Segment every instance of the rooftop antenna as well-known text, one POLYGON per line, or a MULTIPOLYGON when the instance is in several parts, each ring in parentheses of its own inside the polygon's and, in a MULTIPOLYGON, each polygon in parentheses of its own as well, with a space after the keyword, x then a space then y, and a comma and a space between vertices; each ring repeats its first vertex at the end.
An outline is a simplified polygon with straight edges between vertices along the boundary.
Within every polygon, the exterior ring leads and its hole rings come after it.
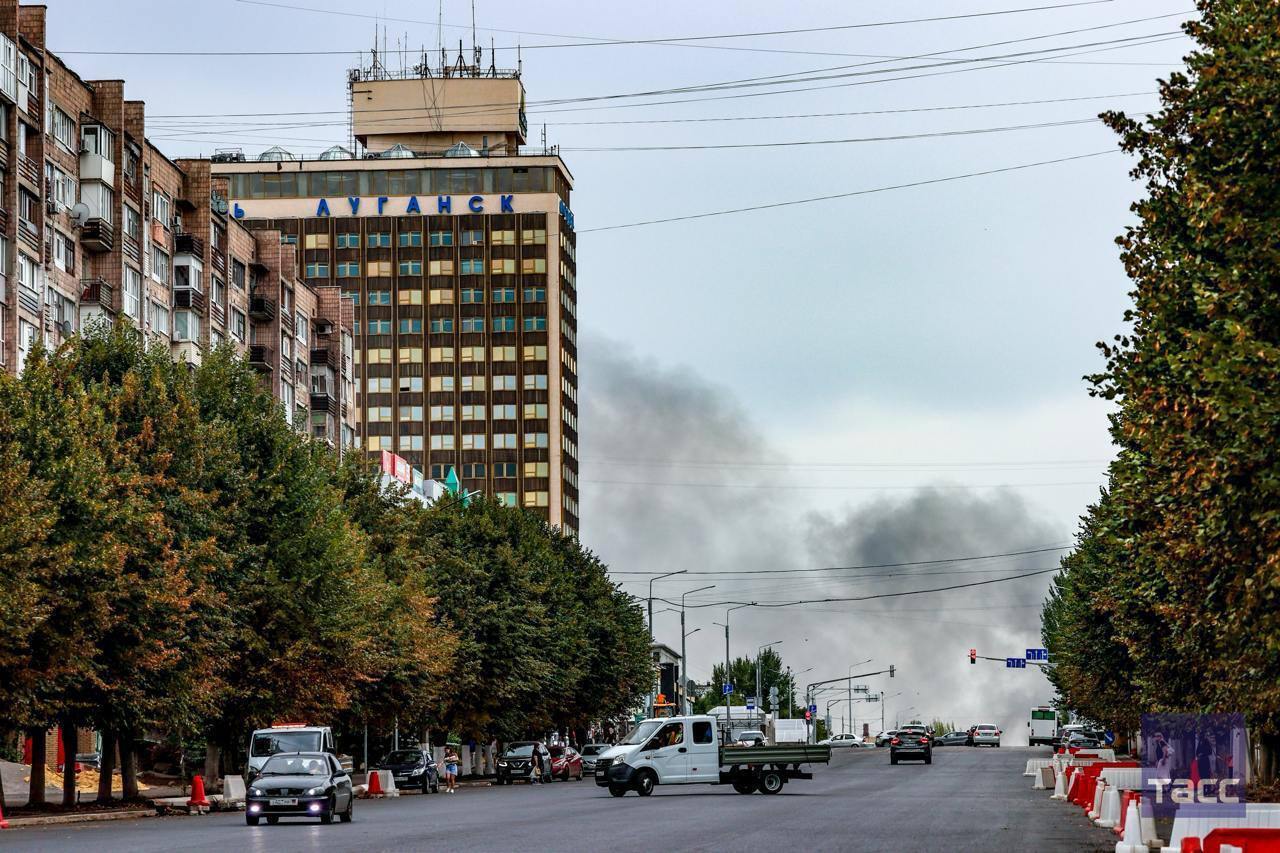
POLYGON ((474 76, 479 76, 479 70, 482 58, 482 51, 478 44, 476 34, 475 11, 475 0, 471 0, 471 8, 472 24, 474 76))
POLYGON ((496 49, 493 38, 491 35, 491 64, 489 70, 490 76, 495 78, 497 77, 496 60, 496 49))
POLYGON ((517 77, 521 76, 522 70, 522 51, 521 46, 518 42, 517 49, 517 77))

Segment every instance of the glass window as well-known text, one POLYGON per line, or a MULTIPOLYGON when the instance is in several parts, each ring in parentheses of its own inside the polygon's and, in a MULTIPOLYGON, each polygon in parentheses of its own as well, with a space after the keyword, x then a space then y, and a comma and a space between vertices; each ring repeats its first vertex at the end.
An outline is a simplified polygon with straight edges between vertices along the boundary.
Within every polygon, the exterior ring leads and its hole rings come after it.
POLYGON ((422 244, 422 231, 412 231, 410 232, 401 232, 398 236, 398 242, 400 247, 420 247, 422 244))
MULTIPOLYGON (((455 384, 453 376, 432 376, 430 379, 430 390, 434 392, 450 392, 454 391, 455 384)), ((422 391, 421 377, 413 377, 412 379, 416 380, 417 387, 409 389, 404 388, 405 378, 401 378, 401 390, 411 390, 422 391)))
POLYGON ((461 292, 461 302, 464 304, 482 304, 484 301, 484 291, 477 289, 463 289, 461 292))
POLYGON ((460 244, 464 246, 484 245, 484 232, 481 230, 463 230, 460 236, 460 244))
POLYGON ((525 317, 523 323, 523 328, 525 332, 534 331, 545 331, 547 327, 547 317, 525 317))
POLYGON ((499 316, 494 318, 493 331, 498 332, 514 332, 516 328, 516 318, 512 316, 499 316))
POLYGON ((446 232, 431 232, 429 241, 431 246, 453 246, 453 234, 450 230, 446 232))
POLYGON ((131 267, 125 266, 123 276, 123 290, 122 308, 127 315, 135 320, 140 320, 142 284, 140 272, 131 267))
POLYGON ((461 391, 484 391, 486 387, 486 377, 482 376, 463 376, 461 379, 461 391))
POLYGON ((410 275, 422 275, 422 262, 418 260, 411 260, 409 261, 401 261, 399 264, 399 274, 403 276, 410 275))
POLYGON ((199 316, 192 311, 184 310, 174 311, 173 318, 174 339, 180 341, 194 341, 199 339, 199 316))
POLYGON ((516 300, 516 292, 514 288, 495 288, 493 291, 493 301, 495 304, 514 303, 516 300))
POLYGON ((430 331, 433 333, 445 333, 452 332, 454 328, 452 318, 444 317, 446 318, 435 318, 430 321, 430 331))
POLYGON ((422 322, 420 318, 401 318, 399 321, 399 334, 421 333, 422 329, 422 322))
POLYGON ((461 331, 465 333, 470 332, 483 332, 484 328, 485 322, 483 317, 464 317, 461 321, 461 331))
POLYGON ((454 303, 454 292, 450 289, 431 289, 429 298, 430 304, 441 305, 439 304, 450 305, 454 303))

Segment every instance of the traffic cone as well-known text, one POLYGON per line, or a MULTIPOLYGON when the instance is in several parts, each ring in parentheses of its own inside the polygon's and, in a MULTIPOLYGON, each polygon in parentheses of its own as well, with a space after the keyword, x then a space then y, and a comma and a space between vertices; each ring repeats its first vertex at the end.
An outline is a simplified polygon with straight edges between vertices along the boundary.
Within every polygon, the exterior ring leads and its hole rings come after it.
POLYGON ((1124 833, 1121 840, 1116 844, 1115 853, 1146 853, 1147 845, 1142 841, 1141 820, 1139 810, 1138 801, 1131 800, 1126 812, 1124 833))
POLYGON ((210 805, 205 794, 203 779, 201 775, 193 775, 191 796, 187 803, 189 807, 202 808, 206 808, 210 805))
POLYGON ((381 784, 379 771, 375 770, 369 771, 367 790, 366 793, 368 797, 379 796, 383 796, 384 793, 381 784))

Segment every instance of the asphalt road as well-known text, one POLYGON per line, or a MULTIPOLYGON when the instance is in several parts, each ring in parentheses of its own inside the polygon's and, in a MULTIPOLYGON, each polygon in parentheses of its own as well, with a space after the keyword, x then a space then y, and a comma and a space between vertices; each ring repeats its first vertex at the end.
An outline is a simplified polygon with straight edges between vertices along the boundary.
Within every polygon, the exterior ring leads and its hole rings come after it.
POLYGON ((1049 755, 1046 748, 938 748, 931 766, 911 762, 890 767, 887 750, 838 750, 830 767, 815 767, 815 780, 790 782, 780 795, 737 795, 729 786, 662 786, 647 800, 632 794, 617 800, 590 781, 458 790, 454 795, 408 795, 397 799, 358 802, 354 823, 322 826, 312 822, 283 822, 276 826, 247 827, 241 813, 35 828, 0 832, 0 850, 166 853, 312 851, 316 853, 433 850, 502 851, 725 851, 858 850, 909 853, 913 851, 1113 851, 1116 837, 1091 826, 1078 808, 1051 801, 1047 792, 1035 792, 1022 772, 1029 755, 1049 755))

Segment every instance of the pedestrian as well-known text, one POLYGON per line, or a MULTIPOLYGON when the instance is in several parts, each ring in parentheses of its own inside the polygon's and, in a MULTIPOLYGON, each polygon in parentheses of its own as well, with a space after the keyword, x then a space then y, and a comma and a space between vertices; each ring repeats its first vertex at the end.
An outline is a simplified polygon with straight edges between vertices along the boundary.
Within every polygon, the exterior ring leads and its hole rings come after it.
POLYGON ((454 793, 456 785, 456 780, 458 769, 459 757, 451 745, 446 745, 445 756, 446 793, 454 793))

